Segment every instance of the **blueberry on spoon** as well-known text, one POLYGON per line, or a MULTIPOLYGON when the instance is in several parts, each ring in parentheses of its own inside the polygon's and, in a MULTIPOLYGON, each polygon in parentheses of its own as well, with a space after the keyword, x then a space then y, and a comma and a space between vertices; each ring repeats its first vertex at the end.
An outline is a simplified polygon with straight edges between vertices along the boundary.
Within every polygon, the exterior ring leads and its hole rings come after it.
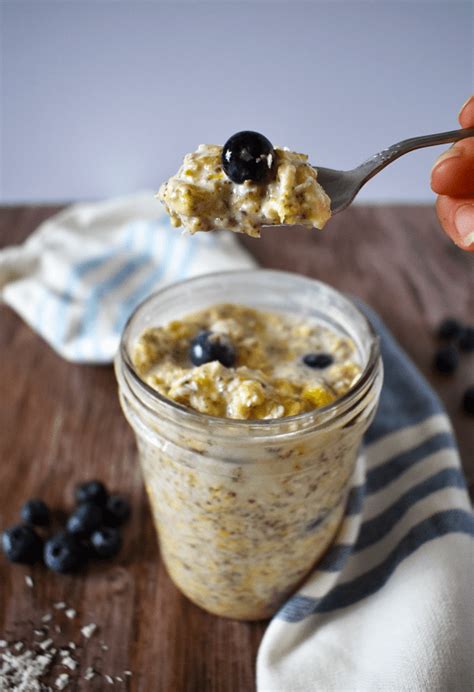
POLYGON ((270 141, 261 134, 253 131, 241 131, 230 137, 224 145, 222 153, 222 163, 224 171, 229 179, 234 183, 243 184, 246 180, 257 183, 267 182, 274 176, 276 163, 275 151, 270 141))

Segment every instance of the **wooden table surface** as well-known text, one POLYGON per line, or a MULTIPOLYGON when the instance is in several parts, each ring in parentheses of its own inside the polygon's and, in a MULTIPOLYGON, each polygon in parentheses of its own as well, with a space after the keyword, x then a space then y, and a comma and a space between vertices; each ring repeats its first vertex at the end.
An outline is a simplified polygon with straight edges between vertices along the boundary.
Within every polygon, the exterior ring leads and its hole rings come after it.
MULTIPOLYGON (((81 642, 78 652, 82 673, 89 664, 106 674, 122 676, 124 669, 134 672, 127 689, 160 692, 253 691, 256 654, 266 623, 239 623, 213 617, 188 602, 172 585, 162 565, 139 472, 133 436, 119 409, 112 367, 75 366, 61 359, 8 308, 0 307, 0 490, 0 529, 15 522, 20 504, 28 497, 41 496, 54 507, 68 508, 76 481, 99 476, 115 490, 129 494, 133 507, 133 518, 125 530, 125 548, 113 563, 89 569, 83 576, 58 576, 39 566, 31 568, 9 564, 0 556, 0 639, 31 641, 32 629, 46 613, 54 613, 49 632, 56 643, 81 642), (63 600, 78 612, 71 621, 51 605, 63 600), (78 633, 81 626, 91 622, 98 624, 98 632, 88 641, 78 633), (35 585, 29 589, 23 577, 30 573, 35 585)), ((444 401, 456 431, 465 472, 472 490, 474 483, 474 420, 460 411, 460 397, 467 383, 474 383, 474 356, 464 356, 459 372, 452 378, 432 373, 431 360, 437 343, 432 333, 440 319, 450 314, 465 320, 474 316, 474 260, 445 239, 431 207, 355 206, 332 220, 323 234, 302 229, 267 231, 261 240, 241 239, 263 266, 296 271, 317 278, 360 297, 376 309, 444 401)), ((42 221, 59 208, 23 206, 0 209, 0 246, 21 242, 42 221)), ((110 687, 102 676, 89 681, 73 682, 67 690, 102 690, 110 687)), ((117 682, 115 689, 126 689, 126 683, 117 682)))

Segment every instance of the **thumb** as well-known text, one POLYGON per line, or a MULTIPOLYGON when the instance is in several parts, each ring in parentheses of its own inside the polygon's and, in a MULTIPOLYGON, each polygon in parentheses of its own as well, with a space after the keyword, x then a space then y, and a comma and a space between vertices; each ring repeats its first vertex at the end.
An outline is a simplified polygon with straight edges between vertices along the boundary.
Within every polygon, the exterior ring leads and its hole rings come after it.
POLYGON ((454 243, 464 250, 474 252, 474 197, 455 198, 444 195, 440 195, 437 199, 436 206, 436 210, 440 221, 444 229, 454 243))

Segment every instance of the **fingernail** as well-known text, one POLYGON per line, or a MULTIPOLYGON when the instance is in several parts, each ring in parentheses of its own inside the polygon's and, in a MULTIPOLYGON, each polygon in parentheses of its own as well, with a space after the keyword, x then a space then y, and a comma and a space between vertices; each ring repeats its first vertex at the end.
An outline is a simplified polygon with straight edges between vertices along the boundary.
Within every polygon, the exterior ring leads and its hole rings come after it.
POLYGON ((462 245, 467 249, 474 243, 474 204, 465 204, 460 207, 457 210, 454 217, 454 224, 462 245))
POLYGON ((470 102, 474 97, 472 94, 464 103, 461 108, 459 112, 458 117, 459 117, 464 109, 470 102))
POLYGON ((435 162, 431 170, 431 174, 437 166, 443 161, 450 158, 454 157, 458 157, 462 155, 462 152, 452 147, 438 157, 438 158, 435 162))

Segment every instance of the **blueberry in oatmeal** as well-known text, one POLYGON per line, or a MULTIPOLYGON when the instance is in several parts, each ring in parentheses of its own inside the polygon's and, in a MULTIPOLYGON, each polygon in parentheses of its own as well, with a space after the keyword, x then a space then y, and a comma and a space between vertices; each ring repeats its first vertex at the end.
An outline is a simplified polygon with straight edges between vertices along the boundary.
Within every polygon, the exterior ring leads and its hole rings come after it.
POLYGON ((329 404, 345 393, 359 377, 361 370, 351 340, 313 321, 282 313, 270 313, 239 305, 221 304, 172 322, 162 327, 151 327, 141 334, 135 345, 133 360, 138 373, 151 386, 169 399, 206 414, 237 419, 269 419, 295 415, 329 404))
POLYGON ((330 366, 333 362, 333 358, 330 354, 322 353, 310 353, 303 356, 303 360, 304 364, 310 367, 314 368, 323 369, 330 366))
POLYGON ((215 333, 207 330, 199 333, 191 342, 190 353, 190 359, 194 366, 199 366, 210 362, 217 361, 228 368, 234 365, 236 356, 234 347, 228 338, 225 334, 215 333))

